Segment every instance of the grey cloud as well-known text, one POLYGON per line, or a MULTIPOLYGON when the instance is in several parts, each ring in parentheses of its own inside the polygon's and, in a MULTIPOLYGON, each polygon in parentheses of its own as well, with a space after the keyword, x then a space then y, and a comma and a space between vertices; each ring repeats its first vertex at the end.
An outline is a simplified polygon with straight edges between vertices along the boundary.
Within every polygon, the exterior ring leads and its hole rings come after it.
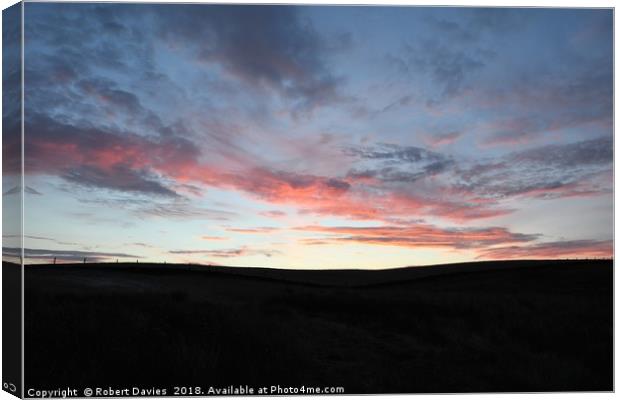
POLYGON ((252 249, 245 247, 238 248, 230 249, 206 250, 172 250, 168 252, 172 254, 197 255, 202 255, 214 257, 219 258, 231 258, 245 256, 252 256, 259 255, 268 257, 272 257, 273 255, 280 254, 280 252, 276 250, 252 249))
POLYGON ((428 24, 449 37, 453 40, 461 42, 466 42, 473 41, 478 39, 478 30, 472 30, 458 22, 441 18, 431 17, 426 20, 428 24))
MULTIPOLYGON (((160 33, 165 39, 181 42, 192 49, 198 58, 206 62, 217 63, 250 85, 275 89, 282 95, 296 101, 293 112, 305 112, 317 107, 339 100, 338 88, 341 79, 332 74, 325 60, 325 53, 330 51, 308 21, 301 18, 296 7, 256 6, 213 6, 175 5, 174 8, 157 7, 154 15, 161 16, 160 33)), ((341 44, 346 44, 348 40, 340 37, 341 44)))
POLYGON ((198 217, 221 221, 226 221, 237 214, 233 212, 192 206, 193 205, 182 203, 173 203, 171 204, 154 204, 135 211, 140 215, 153 216, 165 218, 190 219, 198 217))
POLYGON ((152 65, 152 48, 145 39, 147 33, 135 28, 143 21, 145 8, 131 4, 115 5, 39 3, 28 6, 28 21, 25 33, 27 42, 39 41, 51 48, 62 49, 66 60, 74 63, 76 70, 90 72, 95 68, 104 68, 116 70, 123 70, 139 64, 141 68, 149 70, 152 65))
MULTIPOLYGON (((25 248, 24 253, 25 259, 48 260, 50 261, 55 258, 59 261, 81 261, 85 258, 89 261, 102 262, 114 258, 130 258, 134 259, 143 257, 124 253, 106 252, 76 251, 78 250, 61 250, 35 249, 25 248)), ((3 247, 3 256, 20 257, 21 253, 21 248, 3 247)))
POLYGON ((175 192, 169 189, 159 182, 152 174, 145 170, 136 170, 124 165, 116 165, 111 168, 103 169, 93 166, 83 165, 83 166, 72 168, 60 176, 70 182, 76 183, 84 186, 117 190, 127 192, 137 192, 165 196, 174 197, 178 196, 175 192))
POLYGON ((485 31, 494 34, 501 34, 517 30, 523 27, 529 18, 527 9, 510 8, 502 7, 469 8, 470 14, 470 18, 467 22, 469 28, 473 30, 485 31))
POLYGON ((496 131, 487 136, 481 143, 486 146, 509 145, 514 145, 523 144, 541 136, 538 135, 539 131, 537 130, 532 131, 524 129, 503 129, 505 130, 496 131))
MULTIPOLYGON (((16 194, 21 194, 21 186, 16 186, 3 193, 3 196, 15 195, 16 194)), ((43 194, 33 188, 26 186, 24 190, 25 195, 26 194, 39 195, 43 195, 43 194)))
POLYGON ((166 198, 157 199, 151 198, 137 198, 117 197, 115 198, 100 198, 96 199, 84 198, 79 198, 78 201, 84 204, 92 204, 98 207, 102 206, 107 207, 126 210, 140 217, 153 217, 183 219, 192 219, 198 217, 221 221, 226 221, 238 214, 230 211, 200 207, 193 204, 188 200, 182 197, 166 198))
POLYGON ((582 196, 610 193, 612 188, 611 175, 611 166, 613 162, 613 145, 612 138, 607 136, 573 143, 541 146, 509 154, 500 159, 491 160, 464 168, 459 166, 456 170, 456 178, 455 187, 484 197, 497 198, 504 198, 522 195, 528 195, 543 199, 551 199, 563 197, 582 196))
POLYGON ((395 144, 381 143, 375 146, 357 147, 350 147, 344 149, 345 154, 365 159, 385 160, 399 162, 414 163, 424 161, 435 161, 444 159, 444 156, 439 153, 427 150, 423 148, 411 146, 400 146, 395 144))
POLYGON ((511 161, 523 163, 533 163, 560 168, 573 168, 577 167, 607 165, 613 163, 613 138, 608 136, 603 136, 597 138, 573 143, 557 145, 548 145, 519 152, 512 153, 509 157, 511 161))
POLYGON ((78 245, 78 243, 72 242, 67 242, 59 241, 55 239, 46 237, 30 235, 2 235, 3 238, 19 238, 21 237, 35 240, 50 241, 60 245, 78 245))
POLYGON ((35 189, 28 186, 26 186, 24 190, 24 191, 26 194, 39 195, 43 195, 43 194, 35 189))
POLYGON ((19 172, 21 168, 21 159, 18 155, 22 153, 10 150, 21 145, 21 100, 21 68, 22 64, 20 55, 21 49, 21 3, 3 10, 2 44, 4 55, 2 59, 2 153, 3 158, 2 165, 5 178, 10 174, 19 172))
POLYGON ((340 191, 347 191, 351 186, 348 182, 341 180, 332 178, 325 181, 325 185, 331 188, 336 189, 340 191))
POLYGON ((414 96, 410 95, 406 95, 401 97, 395 101, 389 104, 379 111, 382 113, 390 111, 395 109, 399 107, 404 107, 408 105, 412 102, 414 96))
POLYGON ((428 176, 443 172, 449 164, 441 163, 436 163, 425 166, 417 172, 406 171, 392 167, 385 167, 378 169, 374 169, 358 170, 354 169, 350 170, 347 176, 351 178, 377 178, 384 182, 407 182, 411 183, 428 176))
POLYGON ((141 105, 139 100, 135 94, 115 88, 114 83, 100 78, 98 79, 85 79, 78 82, 77 85, 86 95, 95 96, 104 101, 107 105, 111 105, 118 109, 122 109, 134 114, 143 112, 143 108, 141 105))
POLYGON ((425 94, 427 106, 431 107, 461 94, 469 87, 475 74, 484 68, 489 62, 495 58, 495 53, 491 50, 479 46, 477 41, 473 41, 466 46, 455 46, 453 42, 438 39, 447 36, 442 34, 431 37, 416 38, 403 46, 403 50, 398 55, 388 54, 386 60, 395 69, 407 79, 417 82, 416 86, 424 86, 419 79, 426 75, 436 83, 440 89, 438 92, 429 92, 425 94))
POLYGON ((517 81, 509 91, 509 95, 491 95, 491 101, 507 104, 526 104, 535 109, 536 114, 526 113, 512 117, 498 120, 491 123, 491 132, 482 140, 482 144, 493 145, 512 144, 528 142, 543 137, 543 133, 577 127, 589 123, 598 122, 611 127, 613 95, 612 78, 608 73, 587 71, 576 76, 563 79, 559 82, 548 83, 546 79, 527 79, 523 81, 517 81))
POLYGON ((30 109, 43 114, 53 115, 56 119, 88 115, 88 122, 96 124, 98 120, 108 123, 110 113, 116 114, 116 118, 124 117, 128 122, 139 124, 145 130, 159 132, 166 128, 165 124, 141 102, 138 93, 145 93, 153 89, 165 87, 171 102, 177 99, 179 90, 164 73, 155 69, 152 28, 146 18, 149 8, 128 4, 53 4, 37 3, 29 6, 27 29, 25 35, 31 45, 27 47, 27 58, 37 59, 37 63, 28 64, 26 70, 27 85, 26 90, 30 109), (112 81, 110 77, 119 75, 129 78, 112 81))
POLYGON ((347 176, 351 178, 376 178, 386 182, 414 182, 425 177, 435 175, 446 171, 454 164, 454 160, 440 153, 430 151, 420 147, 404 146, 384 143, 374 146, 347 148, 343 150, 345 154, 359 159, 361 166, 351 169, 347 176))
POLYGON ((427 136, 425 139, 427 143, 431 146, 441 146, 453 143, 462 136, 462 132, 454 131, 439 133, 427 136))
POLYGON ((259 214, 266 217, 271 218, 278 218, 287 216, 287 213, 279 210, 270 210, 268 211, 260 212, 259 214))
POLYGON ((458 50, 453 49, 438 42, 431 40, 423 43, 420 48, 412 54, 412 62, 418 69, 427 70, 431 73, 433 79, 443 87, 442 98, 449 98, 461 93, 469 75, 485 66, 485 60, 481 57, 458 50))
POLYGON ((528 10, 511 8, 481 8, 471 8, 464 10, 463 17, 456 20, 445 18, 429 17, 426 22, 439 33, 450 38, 452 40, 463 43, 474 42, 479 41, 484 34, 499 35, 517 31, 523 27, 528 18, 527 14, 528 10))

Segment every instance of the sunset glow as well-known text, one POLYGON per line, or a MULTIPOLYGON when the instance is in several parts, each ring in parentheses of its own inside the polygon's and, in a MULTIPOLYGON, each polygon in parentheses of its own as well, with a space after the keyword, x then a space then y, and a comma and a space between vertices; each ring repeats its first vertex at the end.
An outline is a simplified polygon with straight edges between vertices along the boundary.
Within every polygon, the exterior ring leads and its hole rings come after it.
MULTIPOLYGON (((612 10, 380 7, 252 6, 25 3, 25 233, 26 262, 134 261, 293 268, 382 268, 492 259, 612 257, 613 251, 613 125, 612 10)), ((5 135, 3 153, 19 152, 19 141, 5 135)), ((4 256, 16 255, 10 232, 4 232, 4 256)), ((11 179, 4 179, 5 200, 19 192, 11 179)), ((5 166, 4 176, 19 174, 19 165, 5 166)), ((15 123, 11 132, 19 132, 17 110, 11 110, 15 123)))

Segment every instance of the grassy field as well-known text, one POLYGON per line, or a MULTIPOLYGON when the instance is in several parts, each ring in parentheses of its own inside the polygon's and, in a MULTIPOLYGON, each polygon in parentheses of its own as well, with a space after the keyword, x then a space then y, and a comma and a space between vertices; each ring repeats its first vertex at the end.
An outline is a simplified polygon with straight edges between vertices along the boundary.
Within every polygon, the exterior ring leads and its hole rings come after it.
POLYGON ((26 387, 143 385, 152 386, 271 385, 344 386, 346 393, 408 393, 437 392, 613 390, 613 274, 611 261, 562 261, 558 262, 496 262, 378 271, 299 271, 123 264, 99 264, 68 266, 27 266, 25 275, 26 387))

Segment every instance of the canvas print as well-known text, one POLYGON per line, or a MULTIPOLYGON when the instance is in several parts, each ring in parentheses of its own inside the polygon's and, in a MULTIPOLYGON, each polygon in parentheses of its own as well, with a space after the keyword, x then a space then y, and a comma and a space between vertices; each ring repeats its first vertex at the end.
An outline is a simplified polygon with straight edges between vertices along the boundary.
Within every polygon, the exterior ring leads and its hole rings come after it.
POLYGON ((380 6, 80 3, 24 2, 3 11, 3 372, 3 390, 20 397, 81 397, 613 391, 613 9, 380 6))

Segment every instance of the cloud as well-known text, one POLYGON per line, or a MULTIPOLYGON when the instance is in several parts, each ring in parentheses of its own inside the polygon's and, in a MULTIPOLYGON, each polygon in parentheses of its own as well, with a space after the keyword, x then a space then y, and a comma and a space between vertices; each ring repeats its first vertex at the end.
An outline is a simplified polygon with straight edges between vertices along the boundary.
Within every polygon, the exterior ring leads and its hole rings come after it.
POLYGON ((613 162, 613 138, 610 136, 602 136, 593 139, 565 144, 555 144, 543 146, 513 153, 509 157, 513 162, 529 163, 552 166, 558 168, 569 168, 608 165, 613 162))
POLYGON ((522 145, 541 137, 540 133, 545 131, 550 127, 547 121, 539 116, 530 116, 526 117, 513 117, 496 121, 490 124, 487 129, 492 131, 482 141, 483 146, 513 146, 522 145))
POLYGON ((347 177, 354 180, 393 182, 412 182, 444 172, 454 163, 452 159, 442 154, 418 147, 410 146, 401 146, 393 144, 381 143, 375 146, 355 147, 346 148, 342 151, 347 155, 356 158, 362 161, 363 168, 354 168, 349 171, 347 177))
POLYGON ((375 146, 355 147, 345 148, 344 153, 349 156, 358 157, 362 159, 381 160, 396 162, 415 163, 427 161, 441 161, 445 157, 439 153, 433 152, 420 147, 410 146, 400 146, 395 144, 385 143, 381 143, 375 146))
POLYGON ((109 197, 107 198, 78 198, 77 200, 81 203, 98 207, 105 207, 127 211, 139 217, 152 217, 182 219, 187 219, 204 218, 219 221, 226 221, 238 215, 235 212, 226 210, 214 209, 197 206, 187 199, 179 197, 171 198, 163 198, 159 199, 151 197, 109 197))
POLYGON ((505 84, 493 86, 481 84, 477 94, 468 99, 471 103, 486 108, 496 108, 500 117, 478 128, 481 138, 480 143, 483 147, 494 146, 513 146, 527 143, 537 140, 545 139, 546 134, 578 128, 612 133, 613 99, 613 79, 612 62, 598 57, 583 57, 567 60, 563 62, 572 66, 559 75, 556 70, 548 71, 541 66, 536 73, 518 74, 512 77, 507 77, 505 84), (502 110, 511 110, 510 115, 503 115, 502 110))
MULTIPOLYGON (((16 186, 12 188, 3 193, 3 196, 7 196, 12 195, 21 194, 21 186, 16 186)), ((24 192, 25 194, 40 195, 44 195, 32 187, 26 186, 25 186, 24 192)))
POLYGON ((50 241, 60 245, 78 245, 78 243, 72 242, 67 242, 59 241, 55 239, 46 237, 31 235, 14 235, 10 234, 8 235, 2 235, 3 238, 24 238, 36 240, 46 241, 50 241))
POLYGON ((518 9, 500 8, 474 8, 464 9, 457 20, 446 18, 440 18, 431 16, 425 20, 437 33, 454 41, 464 43, 475 43, 480 41, 484 35, 489 35, 496 36, 511 32, 517 31, 523 27, 528 18, 527 11, 518 9))
POLYGON ((542 133, 574 128, 586 124, 599 124, 611 129, 613 103, 612 16, 606 10, 592 10, 571 15, 557 15, 552 17, 543 9, 470 8, 453 14, 447 13, 425 15, 423 22, 426 26, 414 37, 404 38, 400 52, 387 54, 387 62, 398 74, 399 83, 407 85, 401 93, 409 93, 413 87, 418 98, 444 117, 455 113, 456 109, 498 120, 483 133, 476 129, 481 146, 505 146, 525 143, 540 138, 542 133), (541 39, 539 29, 544 26, 549 35, 541 39), (507 48, 506 43, 515 43, 515 48, 507 48))
POLYGON ((259 214, 266 217, 271 218, 279 218, 287 216, 287 213, 277 210, 270 210, 268 211, 260 212, 259 214))
POLYGON ((272 257, 273 255, 280 254, 280 252, 276 250, 252 249, 244 246, 244 247, 229 249, 207 250, 173 250, 169 251, 170 254, 185 255, 201 255, 219 258, 232 258, 246 256, 259 256, 272 257))
POLYGON ((172 136, 160 137, 146 137, 131 133, 90 126, 64 123, 40 114, 31 116, 26 123, 26 147, 25 170, 26 174, 55 174, 69 181, 87 186, 168 196, 175 196, 174 191, 164 185, 156 176, 162 174, 182 179, 185 170, 195 165, 199 152, 196 146, 185 138, 172 136))
POLYGON ((432 163, 427 165, 416 171, 409 171, 394 167, 384 167, 376 169, 357 170, 353 169, 348 172, 347 177, 354 180, 366 180, 373 179, 388 183, 393 182, 405 183, 410 182, 414 182, 419 180, 445 171, 452 163, 449 159, 445 161, 432 163))
POLYGON ((22 42, 21 6, 13 6, 3 10, 4 21, 2 32, 2 43, 4 56, 2 62, 2 72, 3 88, 2 92, 3 100, 2 110, 3 118, 3 141, 7 133, 6 128, 6 118, 10 116, 11 120, 11 125, 14 125, 16 119, 19 121, 21 102, 16 100, 21 98, 20 94, 21 90, 21 48, 22 42))
MULTIPOLYGON (((480 47, 478 41, 473 38, 478 35, 471 34, 469 42, 456 45, 454 40, 445 40, 453 30, 449 29, 433 36, 428 35, 416 37, 403 45, 402 50, 398 55, 387 54, 387 62, 401 74, 422 96, 426 97, 426 105, 430 107, 436 107, 447 101, 463 94, 471 87, 477 74, 484 70, 489 62, 495 58, 495 53, 488 49, 480 47), (429 88, 427 83, 429 78, 435 85, 429 88)), ((438 24, 458 30, 458 24, 443 21, 438 24)))
POLYGON ((386 221, 393 217, 416 217, 435 216, 461 222, 469 220, 489 218, 508 214, 515 210, 499 206, 496 202, 484 199, 472 192, 454 191, 450 183, 455 171, 459 171, 457 161, 450 157, 440 153, 417 147, 382 144, 375 146, 370 146, 344 149, 346 155, 355 157, 357 164, 365 167, 351 169, 346 177, 354 186, 352 193, 363 191, 364 195, 362 202, 367 219, 377 219, 386 221))
POLYGON ((260 167, 256 167, 241 174, 223 174, 221 184, 245 191, 268 201, 276 203, 292 203, 303 204, 307 202, 315 202, 319 203, 342 196, 352 187, 349 183, 341 179, 308 174, 302 174, 260 167))
POLYGON ((331 73, 325 60, 325 55, 331 51, 333 41, 324 42, 308 20, 300 18, 297 7, 259 6, 175 5, 171 7, 162 6, 152 9, 154 14, 159 20, 159 31, 164 40, 187 48, 194 53, 196 58, 206 63, 218 64, 227 72, 255 88, 272 89, 293 102, 293 113, 312 111, 316 107, 329 104, 339 99, 338 89, 341 79, 331 73))
POLYGON ((153 48, 149 30, 143 19, 143 14, 134 5, 52 4, 36 4, 28 8, 28 19, 24 34, 30 45, 25 47, 26 57, 36 58, 38 62, 26 65, 26 74, 29 85, 25 88, 29 103, 29 109, 55 116, 62 115, 87 115, 90 121, 98 120, 107 121, 112 114, 118 120, 121 116, 127 119, 143 117, 144 111, 136 94, 121 87, 123 80, 119 76, 139 78, 141 88, 150 82, 154 74, 153 48))
POLYGON ((227 237, 215 236, 210 236, 206 235, 199 238, 202 240, 213 241, 217 241, 228 240, 228 238, 227 237))
MULTIPOLYGON (((265 105, 274 93, 289 111, 301 113, 340 101, 342 84, 329 65, 331 54, 351 46, 351 36, 322 37, 299 7, 164 5, 57 5, 35 4, 27 37, 33 43, 27 56, 38 59, 29 72, 28 98, 34 99, 27 121, 26 173, 56 175, 72 185, 69 190, 103 189, 115 196, 125 194, 148 202, 108 201, 140 217, 230 219, 236 215, 198 207, 188 199, 202 196, 208 187, 235 191, 273 207, 291 206, 303 214, 383 221, 420 217, 436 217, 459 222, 502 216, 514 211, 502 201, 520 196, 551 198, 607 193, 611 187, 606 182, 609 164, 584 161, 588 157, 601 160, 609 157, 610 143, 585 143, 571 147, 546 147, 471 165, 454 156, 419 147, 380 143, 361 147, 344 135, 338 135, 338 144, 329 134, 304 141, 285 127, 259 123, 250 124, 214 106, 230 102, 237 108, 246 108, 245 100, 226 96, 236 89, 250 103, 260 99, 257 114, 281 116, 265 105), (293 146, 304 161, 273 160, 293 146), (179 63, 159 63, 155 51, 178 57, 179 63), (201 83, 199 92, 176 86, 170 77, 184 83, 201 83), (184 81, 186 69, 197 73, 184 81), (547 153, 553 158, 549 163, 543 160, 547 153)), ((521 69, 500 84, 503 74, 476 81, 503 54, 493 53, 500 37, 520 28, 518 18, 528 12, 464 10, 451 18, 428 19, 434 30, 409 43, 396 62, 407 76, 421 83, 420 92, 436 102, 462 95, 469 99, 465 111, 484 106, 485 117, 505 108, 478 136, 506 142, 526 140, 538 132, 609 118, 610 74, 605 68, 591 68, 602 63, 589 57, 571 64, 566 73, 541 71, 540 76, 521 69)), ((461 129, 422 137, 428 146, 437 147, 453 143, 469 132, 461 129)), ((392 102, 383 110, 389 112, 418 100, 409 87, 398 93, 388 93, 392 102)), ((278 211, 267 212, 262 216, 279 217, 278 211)), ((15 151, 19 142, 4 144, 15 151)))
MULTIPOLYGON (((222 169, 222 165, 214 166, 200 163, 199 150, 188 140, 178 137, 145 137, 127 132, 123 133, 91 127, 62 123, 40 115, 32 117, 29 125, 27 168, 28 173, 55 174, 69 182, 78 184, 84 187, 104 188, 124 193, 155 194, 175 201, 166 203, 158 202, 148 205, 122 201, 123 205, 129 205, 138 214, 180 218, 201 216, 227 218, 226 214, 214 216, 211 211, 190 207, 172 188, 195 182, 205 185, 241 191, 268 202, 276 204, 290 204, 323 212, 334 210, 335 205, 347 214, 352 212, 351 206, 361 201, 345 199, 352 185, 345 179, 283 171, 262 167, 257 167, 242 171, 229 172, 222 169)), ((402 151, 390 147, 396 158, 409 159, 425 158, 412 149, 402 151)))
MULTIPOLYGON (((493 161, 484 171, 481 164, 468 168, 459 164, 451 157, 419 147, 388 144, 344 148, 344 154, 350 158, 354 167, 343 177, 332 177, 306 173, 299 173, 259 166, 237 171, 226 171, 225 166, 204 164, 196 146, 184 138, 172 136, 150 138, 138 135, 64 124, 45 118, 39 120, 30 127, 41 127, 29 137, 30 149, 29 172, 55 172, 65 180, 85 186, 183 199, 173 189, 195 182, 203 185, 240 191, 268 203, 294 206, 303 214, 334 215, 360 219, 386 220, 392 217, 432 215, 456 221, 463 221, 501 216, 514 211, 490 201, 522 195, 550 198, 591 195, 608 191, 603 172, 610 161, 611 139, 606 137, 564 145, 551 145, 510 154, 501 162, 493 161), (443 179, 419 186, 403 186, 403 184, 417 184, 440 175, 443 179), (604 170, 592 170, 587 176, 585 166, 604 170), (586 177, 596 177, 584 184, 586 177)), ((158 203, 135 210, 138 214, 178 218, 204 217, 227 219, 226 215, 216 215, 210 210, 198 209, 180 201, 167 204, 158 203)))
POLYGON ((194 206, 188 203, 180 202, 175 203, 159 204, 153 204, 140 208, 135 211, 138 215, 152 216, 164 218, 186 219, 203 218, 220 221, 227 221, 238 214, 234 212, 222 210, 199 207, 194 206))
MULTIPOLYGON (((10 98, 6 98, 6 90, 3 90, 3 104, 2 133, 2 169, 5 176, 21 174, 22 168, 22 164, 21 151, 22 147, 21 124, 21 112, 13 112, 4 109, 6 102, 13 103, 15 98, 19 98, 19 96, 10 98)), ((8 83, 4 83, 3 86, 6 87, 8 83)))
POLYGON ((424 139, 427 144, 432 147, 438 147, 452 144, 458 140, 462 136, 462 132, 452 131, 448 132, 425 136, 424 139))
POLYGON ((404 95, 406 96, 402 96, 397 100, 389 104, 379 111, 382 113, 394 110, 400 107, 404 107, 408 105, 413 101, 413 97, 410 95, 404 95))
POLYGON ((470 29, 497 35, 513 31, 517 31, 523 28, 528 19, 528 10, 522 9, 496 7, 478 8, 475 7, 468 9, 470 16, 467 22, 470 29))
POLYGON ((114 83, 108 80, 104 80, 100 78, 92 78, 79 81, 77 85, 86 96, 95 98, 101 102, 104 105, 113 107, 114 109, 123 110, 131 114, 138 114, 144 112, 144 110, 138 98, 135 94, 116 88, 114 83))
POLYGON ((426 224, 414 224, 410 226, 372 226, 360 227, 340 226, 336 227, 316 226, 308 226, 296 228, 301 231, 323 233, 329 235, 317 238, 301 239, 305 244, 323 244, 354 243, 405 247, 410 248, 440 248, 463 249, 477 249, 501 244, 529 242, 537 239, 539 235, 513 233, 504 228, 495 227, 487 228, 443 228, 426 224))
MULTIPOLYGON (((115 258, 125 258, 138 259, 143 257, 124 253, 80 251, 72 250, 60 250, 38 249, 25 248, 24 253, 25 261, 32 260, 43 260, 51 262, 55 258, 61 262, 68 262, 83 261, 85 257, 88 262, 102 262, 109 261, 115 258)), ((20 257, 21 253, 21 248, 3 247, 3 256, 16 257, 20 257)))
POLYGON ((339 226, 335 227, 319 226, 303 226, 295 229, 305 232, 324 233, 322 237, 301 239, 302 243, 309 245, 325 245, 351 243, 412 248, 445 248, 455 250, 472 249, 478 254, 477 259, 503 259, 589 257, 613 257, 613 240, 581 240, 546 242, 537 242, 541 235, 536 234, 511 233, 508 229, 499 227, 479 228, 443 228, 426 224, 413 224, 406 226, 399 225, 377 226, 339 226))
POLYGON ((302 214, 332 215, 365 220, 375 219, 384 220, 397 216, 421 216, 432 215, 460 221, 503 215, 513 210, 500 208, 488 201, 481 202, 474 198, 455 201, 451 192, 446 196, 439 192, 426 194, 403 191, 400 185, 404 182, 416 183, 426 177, 431 177, 446 171, 453 161, 445 156, 419 148, 390 145, 384 145, 376 147, 356 148, 347 149, 348 154, 360 160, 388 166, 360 171, 352 170, 344 179, 310 174, 301 174, 259 167, 236 173, 209 170, 209 173, 201 174, 199 165, 192 175, 200 179, 206 175, 209 180, 203 183, 227 189, 238 190, 268 203, 294 206, 302 214))
POLYGON ((598 112, 591 114, 581 109, 561 113, 553 112, 500 119, 487 125, 484 130, 491 131, 481 141, 482 146, 486 147, 493 146, 514 146, 526 144, 533 141, 545 138, 544 134, 547 133, 576 127, 584 124, 601 121, 609 118, 610 114, 600 113, 598 112))
POLYGON ((460 23, 452 20, 431 16, 425 21, 436 30, 443 33, 443 35, 455 41, 464 42, 470 42, 478 40, 479 36, 479 30, 477 29, 472 30, 460 23))
MULTIPOLYGON (((450 218, 485 218, 507 212, 470 201, 459 204, 430 195, 395 192, 398 185, 416 183, 447 172, 455 163, 450 157, 418 147, 387 144, 364 147, 352 147, 347 150, 355 165, 346 175, 326 176, 305 168, 303 172, 272 167, 258 157, 251 157, 241 144, 240 130, 212 119, 202 126, 201 140, 208 140, 205 151, 196 145, 196 127, 189 127, 184 123, 166 124, 146 106, 143 87, 134 92, 121 80, 111 78, 120 72, 149 77, 157 74, 153 61, 153 45, 132 53, 133 46, 154 28, 159 38, 186 57, 188 52, 205 65, 218 66, 255 89, 276 91, 302 109, 311 108, 337 87, 325 61, 333 43, 319 36, 307 20, 302 20, 296 7, 159 5, 119 7, 119 13, 112 13, 108 7, 62 7, 49 17, 61 26, 54 31, 37 19, 28 35, 54 49, 66 49, 67 59, 52 56, 54 52, 42 54, 30 88, 38 101, 27 121, 27 173, 53 174, 81 187, 166 198, 149 206, 123 202, 135 214, 169 218, 214 217, 227 218, 182 202, 181 192, 200 196, 202 186, 240 191, 256 199, 276 205, 293 205, 302 213, 344 216, 358 219, 385 218, 412 213, 419 216, 423 210, 450 218), (99 66, 75 57, 75 53, 83 50, 87 55, 96 51, 96 32, 88 32, 81 36, 76 21, 85 16, 93 22, 94 30, 106 32, 101 51, 110 59, 99 66), (50 84, 45 78, 47 72, 72 84, 50 84), (100 117, 88 122, 74 116, 95 114, 100 117), (136 21, 128 17, 134 10, 144 10, 136 21), (128 48, 120 48, 114 38, 128 42, 128 48), (120 124, 108 124, 107 114, 120 124), (55 109, 56 104, 68 104, 65 109, 55 109), (390 208, 404 205, 403 211, 390 208)), ((397 101, 402 105, 412 100, 404 95, 397 101)), ((41 19, 47 7, 37 5, 41 19)))
POLYGON ((452 190, 448 188, 445 195, 437 198, 430 196, 417 196, 413 194, 400 193, 392 195, 389 202, 388 210, 395 209, 399 210, 392 215, 398 215, 409 216, 413 215, 422 217, 431 215, 458 222, 464 222, 474 220, 490 218, 506 215, 514 212, 514 209, 501 207, 495 202, 475 197, 464 195, 460 196, 459 200, 454 200, 450 194, 452 190))
POLYGON ((124 165, 117 164, 104 170, 94 166, 83 166, 70 169, 60 176, 67 181, 90 187, 105 188, 117 190, 125 192, 138 192, 164 196, 169 196, 174 197, 178 195, 175 192, 162 185, 148 170, 134 170, 124 165))
POLYGON ((550 182, 536 182, 529 185, 525 184, 520 186, 516 185, 503 187, 504 191, 503 195, 510 197, 522 196, 541 199, 553 199, 575 197, 586 197, 598 195, 605 193, 611 193, 608 189, 588 184, 585 182, 570 182, 564 183, 560 181, 550 182))
POLYGON ((226 231, 230 232, 248 234, 265 234, 272 233, 275 231, 279 230, 279 228, 273 227, 258 227, 256 228, 226 228, 226 231))
POLYGON ((498 159, 494 159, 484 163, 477 163, 468 167, 459 167, 456 171, 455 191, 460 194, 471 193, 485 198, 498 199, 524 196, 545 199, 554 199, 566 197, 589 196, 611 193, 612 185, 613 142, 611 137, 603 136, 597 138, 571 143, 546 145, 510 153, 498 159))
MULTIPOLYGON (((283 204, 295 206, 301 214, 333 215, 365 220, 374 219, 385 219, 397 216, 411 216, 434 215, 461 221, 471 219, 487 218, 507 213, 512 210, 499 209, 489 202, 479 203, 472 201, 459 201, 403 192, 383 185, 391 183, 390 179, 401 181, 420 177, 402 175, 392 171, 383 171, 385 180, 376 186, 367 187, 351 175, 343 179, 307 174, 299 174, 263 168, 255 168, 240 174, 224 173, 211 184, 224 188, 235 189, 272 204, 283 204)), ((412 161, 426 159, 427 154, 416 149, 389 148, 393 151, 389 153, 371 151, 365 154, 370 158, 375 158, 390 162, 405 160, 412 161)), ((441 172, 444 167, 438 167, 435 161, 423 168, 423 173, 428 176, 441 172)))
POLYGON ((146 243, 140 242, 134 242, 132 243, 127 243, 127 245, 140 247, 149 248, 157 248, 154 246, 146 243))
POLYGON ((567 258, 604 257, 609 258, 613 257, 613 241, 609 240, 573 240, 569 241, 557 241, 515 246, 505 246, 481 250, 478 259, 505 259, 562 258, 567 258))
POLYGON ((431 75, 435 81, 442 86, 441 98, 444 99, 454 97, 462 92, 469 76, 484 67, 486 62, 482 57, 467 53, 463 51, 452 49, 433 40, 430 40, 423 43, 421 49, 414 54, 412 59, 414 64, 420 69, 430 71, 431 75))

